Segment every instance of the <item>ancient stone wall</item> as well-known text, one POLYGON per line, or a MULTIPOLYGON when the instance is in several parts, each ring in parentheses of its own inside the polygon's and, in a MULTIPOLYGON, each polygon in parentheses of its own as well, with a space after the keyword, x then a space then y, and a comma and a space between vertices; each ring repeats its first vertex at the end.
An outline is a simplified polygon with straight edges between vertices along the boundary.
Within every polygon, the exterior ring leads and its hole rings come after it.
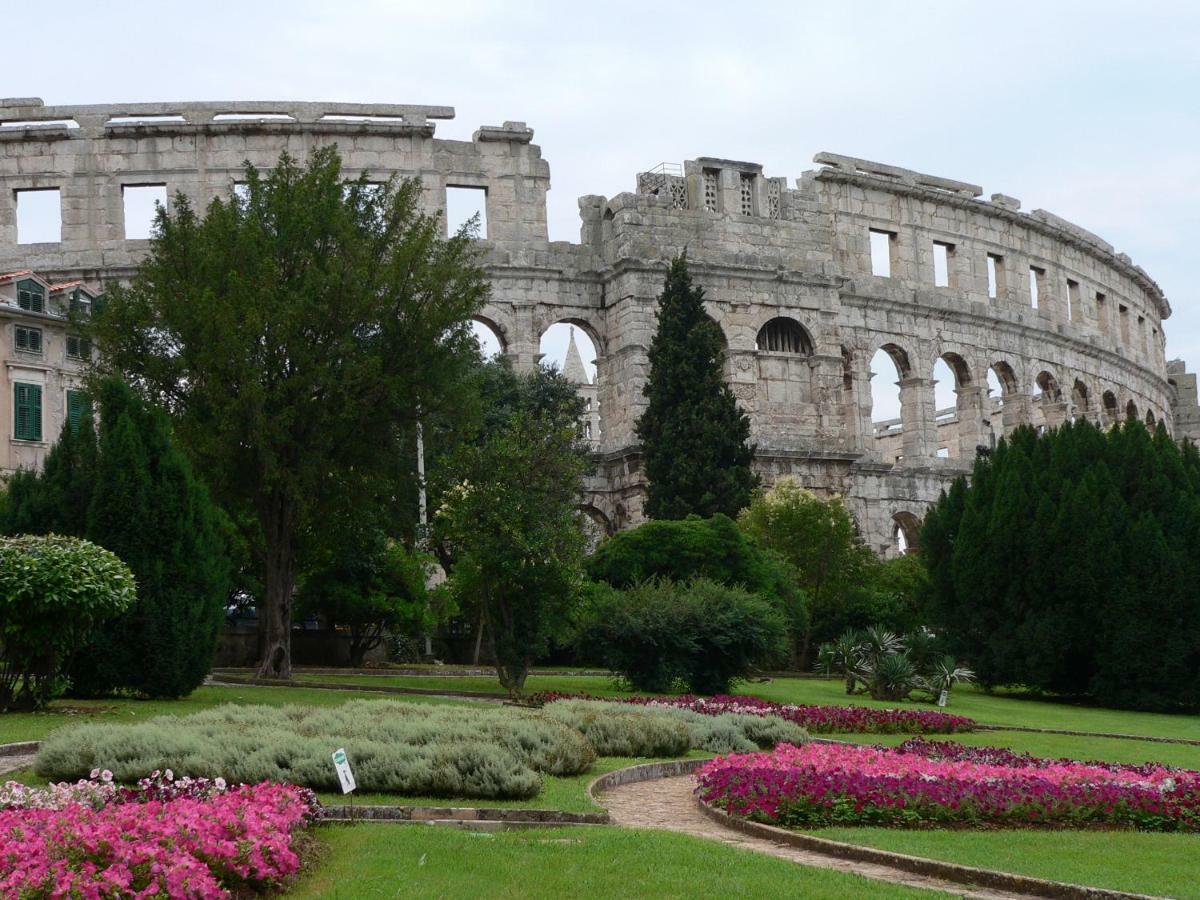
POLYGON ((750 416, 764 480, 792 474, 818 492, 845 495, 868 542, 882 553, 895 552, 898 532, 912 545, 917 521, 952 476, 965 471, 976 452, 1023 422, 1048 427, 1079 415, 1105 424, 1129 416, 1175 424, 1161 327, 1171 308, 1149 275, 1092 233, 1040 209, 1023 214, 1018 200, 970 184, 834 154, 817 154, 818 167, 793 181, 765 174, 759 164, 706 157, 637 174, 634 193, 580 198, 581 242, 548 242, 545 199, 550 173, 530 130, 518 121, 477 130, 471 142, 437 140, 433 120, 454 115, 449 107, 306 103, 144 104, 121 107, 43 107, 39 101, 0 101, 0 272, 21 267, 97 285, 127 276, 146 249, 146 241, 124 239, 121 193, 129 186, 159 184, 200 204, 233 190, 245 161, 269 168, 284 149, 301 159, 318 144, 337 143, 349 173, 382 180, 394 174, 420 179, 429 212, 443 211, 448 186, 486 190, 486 260, 494 291, 481 316, 519 367, 534 365, 544 329, 563 320, 583 330, 596 346, 599 417, 598 473, 588 485, 588 512, 614 529, 640 521, 645 488, 633 425, 641 411, 658 296, 669 258, 684 250, 727 344, 727 378, 750 416), (27 189, 58 189, 61 197, 62 241, 51 244, 17 244, 16 200, 27 189), (893 422, 872 422, 870 359, 883 348, 896 364, 901 392, 900 418, 893 422), (935 410, 933 367, 944 359, 955 377, 955 407, 935 410), (989 369, 1002 389, 989 395, 989 369))

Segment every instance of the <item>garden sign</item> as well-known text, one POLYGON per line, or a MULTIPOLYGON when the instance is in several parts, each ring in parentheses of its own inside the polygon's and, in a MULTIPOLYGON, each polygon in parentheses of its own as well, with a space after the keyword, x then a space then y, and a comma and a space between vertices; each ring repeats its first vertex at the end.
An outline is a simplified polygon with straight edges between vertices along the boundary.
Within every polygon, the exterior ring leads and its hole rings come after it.
POLYGON ((342 790, 344 794, 354 791, 356 787, 356 783, 344 748, 340 748, 331 755, 339 778, 342 790))

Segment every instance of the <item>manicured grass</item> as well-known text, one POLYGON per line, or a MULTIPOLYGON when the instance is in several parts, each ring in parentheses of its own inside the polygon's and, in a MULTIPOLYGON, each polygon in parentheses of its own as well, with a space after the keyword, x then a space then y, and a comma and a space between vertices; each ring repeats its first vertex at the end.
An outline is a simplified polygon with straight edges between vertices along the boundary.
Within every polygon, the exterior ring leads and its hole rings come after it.
POLYGON ((416 825, 365 824, 349 827, 325 826, 314 832, 326 851, 322 861, 288 893, 297 898, 380 898, 411 897, 466 898, 627 898, 766 897, 841 900, 846 897, 919 898, 939 895, 866 880, 858 876, 803 867, 787 861, 693 837, 666 832, 594 827, 482 834, 416 825))
MULTIPOLYGON (((570 812, 591 813, 604 812, 604 807, 595 804, 587 794, 586 787, 596 777, 625 767, 657 761, 643 758, 621 757, 603 757, 596 760, 586 773, 569 777, 543 776, 543 787, 538 796, 527 800, 499 799, 426 797, 379 793, 354 793, 354 805, 378 805, 499 808, 550 809, 570 812)), ((338 793, 322 792, 317 794, 322 803, 329 805, 344 805, 350 802, 348 796, 338 793)), ((705 758, 713 755, 701 751, 690 751, 686 758, 705 758)))
MULTIPOLYGON (((452 676, 386 675, 316 675, 305 674, 297 676, 298 681, 338 683, 350 686, 387 686, 451 692, 463 691, 487 693, 502 697, 507 695, 495 676, 452 676)), ((611 676, 540 675, 535 673, 527 677, 525 692, 554 691, 592 694, 598 696, 622 696, 631 693, 619 689, 611 676)))
MULTIPOLYGON (((959 686, 954 689, 947 712, 968 716, 983 724, 990 724, 1200 740, 1200 716, 1147 713, 1104 709, 1028 698, 1003 692, 989 693, 971 686, 959 686)), ((861 694, 847 695, 841 680, 813 678, 780 678, 768 683, 744 683, 738 687, 738 692, 784 703, 808 704, 857 705, 872 707, 896 707, 896 703, 873 700, 861 694)), ((905 703, 905 707, 934 708, 925 704, 905 703)))
POLYGON ((946 861, 1098 887, 1183 898, 1200 896, 1200 835, 1125 832, 1049 831, 931 831, 869 828, 834 828, 814 830, 810 833, 831 839, 946 861))
POLYGON ((442 698, 404 697, 352 691, 343 692, 300 687, 203 686, 184 699, 154 701, 130 699, 72 700, 53 701, 47 710, 34 713, 0 713, 0 743, 40 740, 55 730, 70 724, 93 721, 119 723, 136 723, 155 716, 170 715, 185 715, 225 703, 274 705, 296 704, 337 705, 353 699, 401 699, 422 702, 444 703, 451 702, 442 698))
MULTIPOLYGON (((929 735, 926 739, 956 741, 971 746, 988 746, 1005 747, 1039 756, 1138 764, 1148 762, 1158 762, 1187 769, 1200 769, 1200 747, 1187 745, 1158 743, 1143 741, 1018 732, 983 732, 949 735, 929 735)), ((894 746, 910 739, 910 735, 872 735, 836 736, 832 737, 866 743, 875 743, 894 746)))

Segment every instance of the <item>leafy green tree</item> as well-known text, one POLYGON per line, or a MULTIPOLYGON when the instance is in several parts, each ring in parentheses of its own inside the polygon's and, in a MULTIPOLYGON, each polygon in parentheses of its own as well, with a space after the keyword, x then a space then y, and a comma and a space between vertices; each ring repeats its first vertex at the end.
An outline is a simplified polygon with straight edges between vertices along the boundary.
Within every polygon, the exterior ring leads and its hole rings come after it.
POLYGON ((39 534, 54 533, 79 536, 85 533, 87 512, 96 475, 97 444, 91 413, 80 418, 77 428, 64 428, 60 437, 48 453, 41 473, 25 470, 17 471, 8 481, 0 514, 0 532, 7 534, 39 534))
POLYGON ((629 589, 649 579, 669 579, 680 583, 696 577, 709 579, 729 587, 739 587, 766 600, 783 618, 793 639, 806 633, 809 625, 808 597, 797 585, 796 573, 791 565, 777 554, 760 546, 724 514, 718 513, 706 519, 691 515, 681 520, 652 520, 605 539, 587 559, 586 568, 589 576, 621 589, 629 589))
POLYGON ((582 556, 585 539, 577 503, 587 465, 578 448, 578 424, 519 411, 481 443, 464 445, 455 462, 457 485, 448 491, 435 517, 435 532, 454 551, 455 561, 449 578, 456 595, 476 598, 482 611, 501 684, 513 695, 520 694, 533 661, 548 649, 551 639, 562 631, 578 598, 582 580, 582 556))
POLYGON ((739 520, 740 527, 761 545, 776 552, 795 569, 800 588, 809 599, 810 626, 797 636, 793 651, 793 663, 805 668, 809 665, 810 649, 814 641, 830 640, 849 627, 862 627, 880 620, 870 612, 866 613, 867 621, 860 622, 847 615, 848 606, 869 604, 871 581, 879 564, 869 549, 862 543, 852 517, 838 498, 821 499, 790 477, 779 480, 768 492, 758 492, 739 520))
POLYGON ((741 410, 723 376, 724 342, 719 326, 703 311, 703 290, 693 286, 683 254, 672 261, 659 302, 657 330, 648 353, 650 372, 644 391, 648 404, 636 427, 649 483, 646 513, 653 519, 681 519, 692 513, 706 518, 718 512, 734 518, 748 504, 757 480, 751 469, 755 448, 749 444, 750 425, 748 416, 741 410))
POLYGON ((340 548, 327 562, 305 578, 297 598, 297 615, 318 614, 329 623, 347 627, 350 637, 349 660, 352 667, 361 667, 366 653, 378 646, 389 631, 415 635, 434 625, 426 585, 428 557, 410 551, 400 542, 386 538, 381 532, 373 531, 352 544, 340 548))
POLYGON ((262 676, 290 677, 293 590, 297 576, 329 526, 388 505, 414 488, 414 427, 420 417, 436 415, 457 397, 454 391, 477 356, 469 322, 488 290, 467 230, 444 240, 439 220, 423 214, 418 180, 371 184, 366 176, 345 181, 336 147, 314 149, 303 167, 285 153, 269 173, 246 166, 246 194, 214 200, 202 216, 179 194, 170 212, 160 210, 148 256, 129 286, 113 286, 94 327, 104 369, 123 375, 171 415, 177 433, 253 554, 263 587, 259 607, 262 676))
POLYGON ((0 713, 16 708, 31 709, 45 705, 61 675, 64 663, 100 623, 127 609, 134 600, 136 591, 134 579, 128 567, 112 553, 82 539, 57 535, 37 536, 0 537, 0 713))
POLYGON ((222 519, 173 437, 169 421, 163 412, 149 407, 121 381, 109 378, 99 385, 99 403, 102 428, 96 460, 95 479, 87 507, 86 536, 126 561, 139 584, 137 601, 126 613, 97 629, 88 645, 74 656, 70 668, 74 692, 95 695, 125 688, 152 697, 184 697, 202 683, 211 665, 228 589, 229 569, 222 519))
POLYGON ((1195 447, 1177 445, 1161 428, 1153 435, 1133 420, 1105 432, 1086 422, 1069 423, 1041 437, 1026 427, 1002 441, 991 457, 977 459, 970 485, 958 482, 931 511, 922 529, 921 547, 930 569, 930 613, 956 654, 970 661, 983 685, 1019 684, 1054 693, 1089 697, 1106 705, 1143 709, 1200 710, 1200 597, 1193 588, 1200 576, 1200 480, 1195 447))

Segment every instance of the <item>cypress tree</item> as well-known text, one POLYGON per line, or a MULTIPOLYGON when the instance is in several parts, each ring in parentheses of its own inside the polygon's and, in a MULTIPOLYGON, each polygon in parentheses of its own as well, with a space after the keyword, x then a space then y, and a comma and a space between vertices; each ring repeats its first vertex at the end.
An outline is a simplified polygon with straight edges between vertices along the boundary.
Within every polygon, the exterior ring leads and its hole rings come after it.
POLYGON ((693 513, 707 519, 718 512, 734 518, 748 504, 758 480, 751 470, 754 448, 748 444, 750 424, 723 378, 724 342, 718 325, 703 310, 703 290, 692 285, 684 254, 672 260, 659 303, 658 326, 649 351, 650 373, 644 394, 649 402, 635 429, 642 444, 645 469, 649 484, 646 512, 651 518, 681 519, 693 513))
POLYGON ((972 483, 945 494, 926 519, 921 545, 932 568, 930 610, 956 653, 968 660, 985 685, 1019 684, 1058 694, 1088 695, 1105 705, 1160 710, 1200 710, 1200 567, 1200 453, 1190 445, 1179 446, 1160 428, 1152 436, 1139 421, 1129 421, 1103 433, 1087 422, 1070 423, 1043 436, 1023 427, 1001 442, 991 459, 977 460, 972 483))
POLYGON ((119 555, 134 572, 138 591, 136 604, 118 619, 103 626, 73 662, 71 673, 75 692, 94 695, 125 688, 152 697, 182 697, 201 684, 210 667, 223 610, 229 571, 218 515, 186 459, 173 442, 168 421, 160 411, 147 407, 125 384, 114 379, 100 385, 101 433, 97 458, 95 485, 87 511, 85 536, 119 555))

